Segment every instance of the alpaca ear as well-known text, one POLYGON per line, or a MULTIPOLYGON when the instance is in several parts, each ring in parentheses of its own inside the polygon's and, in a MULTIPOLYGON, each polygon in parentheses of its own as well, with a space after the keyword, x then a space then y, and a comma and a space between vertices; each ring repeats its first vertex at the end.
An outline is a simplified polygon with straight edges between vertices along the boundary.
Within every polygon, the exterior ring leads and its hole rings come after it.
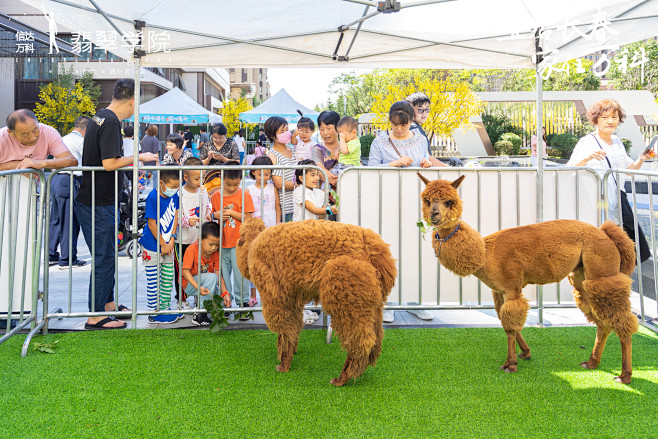
POLYGON ((462 175, 450 184, 456 189, 459 187, 465 177, 465 175, 462 175))
POLYGON ((423 181, 425 185, 426 185, 431 182, 419 172, 417 172, 418 177, 423 181))

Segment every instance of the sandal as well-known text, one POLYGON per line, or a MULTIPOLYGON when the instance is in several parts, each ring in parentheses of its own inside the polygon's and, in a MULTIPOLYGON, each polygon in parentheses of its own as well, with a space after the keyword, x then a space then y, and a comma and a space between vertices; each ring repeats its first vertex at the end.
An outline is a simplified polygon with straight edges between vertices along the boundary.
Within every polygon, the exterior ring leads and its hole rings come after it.
POLYGON ((84 324, 85 330, 102 330, 123 329, 128 325, 124 322, 123 322, 122 326, 112 327, 107 327, 103 325, 117 320, 111 316, 106 318, 94 324, 91 324, 87 322, 84 324))
POLYGON ((259 303, 257 298, 250 298, 249 302, 248 303, 248 307, 252 307, 258 304, 259 303))
MULTIPOLYGON (((129 308, 123 305, 119 305, 116 311, 131 311, 129 308)), ((129 315, 127 316, 121 316, 115 317, 118 319, 124 320, 128 320, 132 318, 133 317, 129 315)))

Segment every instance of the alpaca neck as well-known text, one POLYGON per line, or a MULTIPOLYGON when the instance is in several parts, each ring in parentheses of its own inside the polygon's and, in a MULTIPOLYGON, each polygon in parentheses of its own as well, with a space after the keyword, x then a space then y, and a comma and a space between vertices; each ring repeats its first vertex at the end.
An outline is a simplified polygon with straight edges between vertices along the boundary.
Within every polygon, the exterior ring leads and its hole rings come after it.
POLYGON ((484 268, 485 260, 485 249, 484 242, 480 234, 463 221, 460 221, 451 227, 443 227, 437 230, 433 241, 435 252, 441 264, 451 271, 461 276, 472 275, 484 268))

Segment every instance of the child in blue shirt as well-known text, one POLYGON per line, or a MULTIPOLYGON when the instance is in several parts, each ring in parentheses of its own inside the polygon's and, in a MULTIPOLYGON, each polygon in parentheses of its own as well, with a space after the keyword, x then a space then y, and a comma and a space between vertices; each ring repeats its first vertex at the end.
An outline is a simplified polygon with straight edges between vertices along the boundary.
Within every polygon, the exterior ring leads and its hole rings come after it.
MULTIPOLYGON (((144 232, 139 241, 143 248, 142 261, 146 271, 147 279, 147 308, 155 311, 169 309, 173 284, 174 270, 173 258, 175 242, 173 236, 177 227, 179 200, 178 190, 180 185, 179 170, 160 170, 158 187, 150 192, 146 200, 145 216, 148 222, 148 226, 144 228, 144 232), (158 236, 160 245, 160 255, 158 259, 156 238, 158 236), (159 305, 158 302, 158 281, 160 286, 159 291, 159 305), (158 213, 158 194, 160 206, 158 213), (158 279, 158 263, 160 270, 158 279)), ((155 314, 148 317, 149 323, 159 323, 168 324, 173 323, 182 318, 182 314, 155 314)))

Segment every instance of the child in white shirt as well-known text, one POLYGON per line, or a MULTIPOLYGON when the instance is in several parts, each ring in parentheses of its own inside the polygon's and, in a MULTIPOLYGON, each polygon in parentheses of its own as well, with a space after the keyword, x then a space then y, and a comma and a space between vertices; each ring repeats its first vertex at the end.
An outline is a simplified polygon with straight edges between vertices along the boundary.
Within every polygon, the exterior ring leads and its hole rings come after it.
MULTIPOLYGON (((299 186, 294 190, 293 195, 294 210, 293 211, 293 221, 300 221, 306 219, 324 219, 325 215, 335 214, 337 210, 335 206, 326 207, 324 203, 325 195, 324 191, 317 188, 320 180, 320 175, 318 169, 297 169, 295 172, 296 182, 299 186)), ((312 160, 301 160, 297 165, 316 165, 312 160)))
POLYGON ((296 130, 293 134, 291 142, 295 147, 295 162, 299 162, 303 160, 310 160, 312 157, 312 150, 315 145, 312 141, 311 137, 315 129, 314 123, 310 118, 302 117, 298 121, 296 130))

